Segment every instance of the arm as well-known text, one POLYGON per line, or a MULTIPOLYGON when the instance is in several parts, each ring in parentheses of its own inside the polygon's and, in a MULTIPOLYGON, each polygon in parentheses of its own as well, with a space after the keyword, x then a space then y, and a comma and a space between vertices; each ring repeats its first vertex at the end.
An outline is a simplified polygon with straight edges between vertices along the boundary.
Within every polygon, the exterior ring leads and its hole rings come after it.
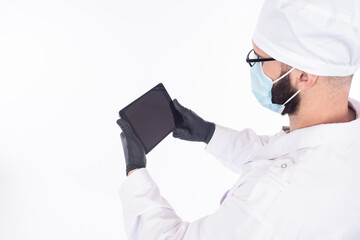
POLYGON ((160 195, 160 190, 147 171, 145 167, 136 171, 125 179, 120 190, 120 196, 122 201, 124 222, 126 234, 129 240, 138 240, 142 239, 151 240, 163 240, 167 239, 178 240, 184 239, 189 240, 230 239, 270 239, 273 233, 262 217, 258 215, 256 211, 250 207, 244 202, 233 196, 228 196, 221 206, 213 213, 203 217, 193 222, 187 222, 178 217, 175 211, 167 201, 167 200, 160 195))
POLYGON ((140 168, 135 169, 130 171, 129 170, 128 176, 132 174, 134 172, 138 170, 140 168))
POLYGON ((183 119, 182 123, 176 127, 173 133, 174 137, 189 141, 194 141, 203 142, 207 144, 206 150, 220 160, 225 167, 234 172, 239 173, 241 172, 241 166, 248 161, 251 154, 253 152, 268 142, 269 138, 268 136, 259 136, 255 134, 255 132, 250 129, 245 129, 241 132, 226 128, 204 120, 191 110, 184 107, 175 99, 173 102, 175 108, 183 119))
MULTIPOLYGON (((123 208, 124 223, 127 235, 131 240, 144 239, 150 240, 154 239, 158 240, 167 239, 177 240, 184 239, 193 240, 210 239, 247 239, 256 237, 263 239, 270 235, 269 228, 265 228, 265 221, 250 207, 243 201, 233 196, 228 196, 217 211, 192 223, 186 222, 179 218, 168 202, 160 194, 158 187, 151 178, 146 169, 146 157, 141 145, 127 122, 119 118, 117 122, 123 131, 121 137, 126 164, 126 172, 128 176, 123 183, 120 192, 123 208)), ((180 134, 186 138, 186 131, 180 134)), ((195 136, 190 130, 191 138, 195 136)), ((196 136, 200 136, 198 131, 196 136)))
POLYGON ((216 125, 214 134, 204 150, 214 156, 221 161, 222 164, 230 170, 237 173, 241 173, 241 166, 250 160, 252 153, 264 145, 267 144, 270 138, 269 136, 260 136, 255 133, 252 129, 245 129, 241 131, 238 131, 218 125, 216 125))

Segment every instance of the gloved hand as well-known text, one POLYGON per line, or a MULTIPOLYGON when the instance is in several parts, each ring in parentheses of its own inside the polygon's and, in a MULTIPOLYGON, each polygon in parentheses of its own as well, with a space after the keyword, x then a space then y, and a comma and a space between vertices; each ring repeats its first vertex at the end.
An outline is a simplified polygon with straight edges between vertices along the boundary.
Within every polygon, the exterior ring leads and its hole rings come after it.
POLYGON ((174 129, 173 133, 173 137, 183 139, 183 140, 203 142, 207 144, 211 139, 215 130, 215 124, 211 122, 208 122, 204 120, 195 113, 188 109, 184 107, 175 99, 173 102, 175 108, 180 114, 184 121, 174 129))
POLYGON ((130 171, 137 168, 145 168, 146 166, 146 159, 145 152, 140 142, 133 132, 131 127, 128 122, 122 119, 118 119, 117 123, 121 128, 123 132, 120 135, 124 152, 126 163, 126 175, 128 176, 129 171, 130 171))

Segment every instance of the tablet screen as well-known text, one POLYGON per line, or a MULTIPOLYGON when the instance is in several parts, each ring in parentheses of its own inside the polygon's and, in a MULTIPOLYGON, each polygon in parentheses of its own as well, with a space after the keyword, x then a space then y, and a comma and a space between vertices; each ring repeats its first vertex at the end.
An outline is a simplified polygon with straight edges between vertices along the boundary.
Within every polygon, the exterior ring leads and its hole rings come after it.
POLYGON ((128 121, 132 127, 135 133, 143 145, 146 154, 149 152, 171 132, 172 132, 176 125, 179 121, 179 117, 173 107, 171 98, 162 84, 159 84, 153 88, 120 111, 120 117, 128 121))

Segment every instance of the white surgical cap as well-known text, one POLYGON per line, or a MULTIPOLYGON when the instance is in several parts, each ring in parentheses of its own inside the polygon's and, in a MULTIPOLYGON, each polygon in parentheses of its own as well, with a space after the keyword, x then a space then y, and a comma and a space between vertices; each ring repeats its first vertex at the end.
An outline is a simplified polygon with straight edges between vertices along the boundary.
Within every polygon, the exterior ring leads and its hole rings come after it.
POLYGON ((261 11, 253 37, 254 43, 262 50, 273 58, 288 65, 312 74, 322 76, 345 76, 352 75, 360 66, 360 0, 266 0, 261 11))

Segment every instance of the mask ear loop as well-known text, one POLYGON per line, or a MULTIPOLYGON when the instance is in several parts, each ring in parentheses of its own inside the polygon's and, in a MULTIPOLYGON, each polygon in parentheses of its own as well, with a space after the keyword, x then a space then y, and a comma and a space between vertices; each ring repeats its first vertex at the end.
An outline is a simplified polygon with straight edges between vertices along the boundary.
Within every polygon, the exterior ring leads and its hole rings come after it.
POLYGON ((300 89, 291 97, 283 104, 282 105, 280 109, 279 113, 282 113, 285 108, 285 105, 291 100, 299 93, 301 92, 301 89, 300 89))
POLYGON ((292 72, 295 68, 294 67, 286 73, 281 76, 276 80, 272 83, 274 84, 286 76, 292 72))

